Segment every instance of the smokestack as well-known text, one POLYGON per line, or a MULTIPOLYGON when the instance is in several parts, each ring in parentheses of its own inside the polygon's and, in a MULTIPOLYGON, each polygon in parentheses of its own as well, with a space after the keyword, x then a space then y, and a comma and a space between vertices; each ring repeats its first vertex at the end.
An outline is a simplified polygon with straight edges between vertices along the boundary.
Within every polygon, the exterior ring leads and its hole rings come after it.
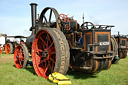
POLYGON ((31 8, 31 16, 32 22, 32 26, 30 30, 31 31, 34 33, 35 29, 34 28, 36 25, 37 13, 37 4, 36 3, 32 3, 30 4, 31 8))

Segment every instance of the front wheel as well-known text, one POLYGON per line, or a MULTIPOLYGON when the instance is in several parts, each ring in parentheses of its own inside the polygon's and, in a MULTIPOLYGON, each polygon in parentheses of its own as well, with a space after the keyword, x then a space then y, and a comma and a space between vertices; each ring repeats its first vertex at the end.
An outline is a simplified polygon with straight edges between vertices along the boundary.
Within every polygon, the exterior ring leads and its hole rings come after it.
POLYGON ((29 61, 29 56, 27 48, 25 44, 19 44, 21 45, 17 45, 16 49, 15 47, 14 58, 14 62, 16 67, 20 69, 23 68, 25 68, 27 65, 28 59, 29 61))
POLYGON ((8 54, 12 54, 13 52, 13 47, 12 43, 7 43, 5 46, 5 53, 8 54))
POLYGON ((1 45, 0 47, 0 54, 2 54, 2 50, 3 52, 1 45))

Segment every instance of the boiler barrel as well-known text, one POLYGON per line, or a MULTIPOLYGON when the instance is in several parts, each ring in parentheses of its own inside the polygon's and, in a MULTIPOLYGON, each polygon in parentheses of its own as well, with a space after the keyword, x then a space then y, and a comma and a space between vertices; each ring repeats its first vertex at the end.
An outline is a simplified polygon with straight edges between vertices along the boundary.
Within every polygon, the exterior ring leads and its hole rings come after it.
POLYGON ((27 49, 31 49, 33 40, 34 39, 34 35, 30 36, 29 36, 26 41, 26 46, 29 48, 27 49))

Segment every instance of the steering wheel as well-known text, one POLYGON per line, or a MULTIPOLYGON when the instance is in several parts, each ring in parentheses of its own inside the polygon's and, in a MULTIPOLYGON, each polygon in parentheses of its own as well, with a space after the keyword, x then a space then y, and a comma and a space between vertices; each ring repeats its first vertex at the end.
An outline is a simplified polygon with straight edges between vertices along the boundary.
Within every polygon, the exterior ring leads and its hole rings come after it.
POLYGON ((81 26, 82 29, 92 29, 96 28, 94 24, 90 22, 84 22, 81 26))

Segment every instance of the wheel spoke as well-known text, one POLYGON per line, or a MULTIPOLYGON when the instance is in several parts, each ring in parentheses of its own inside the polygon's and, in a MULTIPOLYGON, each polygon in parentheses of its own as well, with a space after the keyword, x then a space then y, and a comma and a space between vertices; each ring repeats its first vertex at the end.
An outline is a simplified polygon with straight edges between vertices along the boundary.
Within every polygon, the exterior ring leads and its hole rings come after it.
POLYGON ((46 59, 43 59, 40 63, 40 64, 44 62, 44 60, 46 64, 46 59))
POLYGON ((19 60, 20 65, 22 68, 22 62, 23 61, 19 60))
POLYGON ((19 53, 20 52, 21 55, 23 53, 23 49, 20 49, 19 53))
POLYGON ((44 73, 45 75, 48 69, 48 64, 47 67, 45 69, 44 73))
POLYGON ((43 42, 46 47, 47 47, 47 43, 40 37, 39 39, 43 42))
POLYGON ((51 45, 51 40, 50 39, 49 34, 47 34, 47 45, 48 47, 50 43, 51 45))
POLYGON ((51 74, 53 72, 52 69, 50 62, 49 60, 48 63, 48 64, 50 68, 51 74))
POLYGON ((48 40, 51 44, 51 40, 49 34, 48 35, 48 40))
POLYGON ((16 55, 20 54, 19 53, 19 50, 17 48, 16 50, 16 55))
POLYGON ((45 23, 47 23, 47 20, 45 16, 44 15, 45 23))
POLYGON ((50 58, 50 60, 54 63, 55 63, 54 59, 50 58))
POLYGON ((86 23, 86 26, 88 30, 88 23, 86 23))
POLYGON ((18 56, 19 54, 19 61, 20 59, 24 59, 24 58, 19 52, 18 56))
POLYGON ((52 54, 56 54, 56 52, 54 51, 52 52, 50 53, 52 54))
POLYGON ((47 49, 46 48, 45 46, 47 45, 43 44, 43 50, 47 49))
POLYGON ((55 51, 55 47, 50 48, 51 50, 51 54, 55 54, 56 52, 55 51))
POLYGON ((17 59, 13 60, 17 63, 18 63, 18 60, 17 59))
POLYGON ((50 11, 49 19, 49 23, 51 23, 52 12, 52 8, 50 11))
MULTIPOLYGON (((40 52, 42 52, 46 49, 45 45, 46 46, 44 43, 40 42, 39 45, 41 47, 37 47, 35 48, 39 49, 40 52)), ((42 40, 41 39, 41 41, 42 41, 42 40)))
POLYGON ((54 46, 54 42, 52 42, 48 48, 49 50, 52 46, 53 44, 54 46))
POLYGON ((47 47, 49 43, 48 40, 49 42, 48 37, 49 36, 47 32, 47 38, 46 36, 47 42, 47 47))
POLYGON ((39 49, 36 49, 36 54, 39 56, 43 56, 41 55, 40 55, 40 51, 42 54, 43 50, 39 49))
POLYGON ((52 73, 54 69, 54 63, 52 63, 52 73))
POLYGON ((47 65, 47 59, 45 62, 45 69, 47 65))
POLYGON ((43 50, 39 49, 36 50, 39 52, 43 52, 43 50))

